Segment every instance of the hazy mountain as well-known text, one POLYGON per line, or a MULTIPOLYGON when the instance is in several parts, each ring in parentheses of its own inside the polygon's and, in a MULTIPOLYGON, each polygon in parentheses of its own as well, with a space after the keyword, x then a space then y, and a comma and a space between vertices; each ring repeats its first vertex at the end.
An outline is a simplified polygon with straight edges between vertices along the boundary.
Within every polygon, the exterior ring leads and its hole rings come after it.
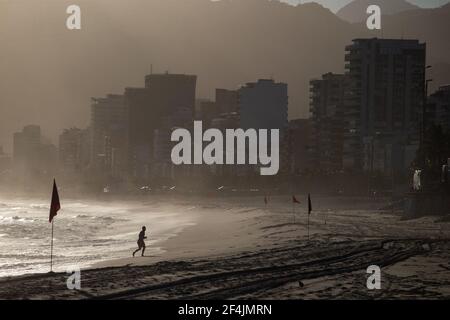
POLYGON ((289 3, 293 5, 296 5, 301 3, 306 4, 304 3, 314 2, 319 4, 329 9, 333 12, 337 12, 338 10, 352 1, 353 0, 281 0, 284 2, 289 3))
POLYGON ((409 10, 419 9, 420 8, 404 0, 355 0, 338 10, 336 14, 341 18, 349 22, 354 23, 364 21, 368 18, 367 9, 370 5, 378 5, 381 9, 382 15, 390 15, 402 12, 409 10))
MULTIPOLYGON (((364 24, 351 24, 342 20, 328 10, 317 4, 311 3, 296 6, 265 0, 225 0, 217 2, 206 0, 77 0, 82 9, 82 31, 68 31, 65 27, 66 7, 74 1, 60 0, 33 1, 29 0, 1 0, 0 8, 0 143, 10 151, 12 133, 28 123, 40 124, 48 135, 55 139, 62 128, 73 126, 85 126, 89 119, 90 96, 102 96, 109 92, 122 93, 125 86, 143 86, 144 75, 149 73, 151 63, 154 71, 198 74, 198 97, 212 97, 216 87, 236 88, 243 83, 273 76, 278 81, 289 83, 289 112, 291 118, 308 115, 309 104, 309 80, 327 72, 344 72, 344 48, 355 37, 381 36, 381 33, 368 32, 364 24)), ((450 18, 448 8, 424 10, 412 10, 383 20, 383 36, 406 37, 418 37, 429 42, 430 62, 450 63, 450 46, 447 34, 450 18)))
MULTIPOLYGON (((281 0, 281 1, 295 5, 302 3, 314 2, 318 3, 334 12, 336 12, 340 9, 354 0, 281 0)), ((442 6, 450 2, 450 0, 407 0, 408 2, 421 8, 433 8, 442 6)))

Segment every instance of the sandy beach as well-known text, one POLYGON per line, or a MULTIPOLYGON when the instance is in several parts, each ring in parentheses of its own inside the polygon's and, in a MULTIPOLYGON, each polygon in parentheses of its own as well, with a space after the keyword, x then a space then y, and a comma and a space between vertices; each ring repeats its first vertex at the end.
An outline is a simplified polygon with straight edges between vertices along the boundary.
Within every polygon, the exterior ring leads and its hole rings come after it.
POLYGON ((64 272, 7 277, 0 279, 0 299, 366 299, 448 299, 450 295, 450 224, 437 217, 425 217, 412 220, 404 219, 400 213, 387 208, 390 202, 385 199, 341 198, 313 197, 313 212, 310 218, 310 237, 308 241, 306 198, 300 197, 302 204, 295 206, 295 216, 289 196, 272 197, 266 207, 261 197, 250 197, 195 199, 172 199, 171 205, 192 211, 191 223, 178 233, 158 243, 159 250, 150 250, 152 245, 150 240, 148 256, 132 258, 131 251, 120 258, 99 262, 81 270, 81 290, 68 290, 66 282, 69 275, 64 272), (371 291, 366 288, 367 268, 371 265, 378 265, 382 271, 382 290, 371 291))

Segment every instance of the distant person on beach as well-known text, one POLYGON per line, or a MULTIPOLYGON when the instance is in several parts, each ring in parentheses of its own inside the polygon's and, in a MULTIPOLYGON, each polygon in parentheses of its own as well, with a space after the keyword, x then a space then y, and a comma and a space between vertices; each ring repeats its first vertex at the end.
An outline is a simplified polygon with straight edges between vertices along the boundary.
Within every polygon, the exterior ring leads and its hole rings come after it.
POLYGON ((145 236, 146 228, 147 227, 143 226, 141 232, 139 233, 139 237, 137 242, 138 246, 138 249, 133 252, 133 258, 137 252, 139 252, 142 248, 142 252, 141 256, 144 256, 145 248, 146 248, 144 240, 148 238, 145 236))

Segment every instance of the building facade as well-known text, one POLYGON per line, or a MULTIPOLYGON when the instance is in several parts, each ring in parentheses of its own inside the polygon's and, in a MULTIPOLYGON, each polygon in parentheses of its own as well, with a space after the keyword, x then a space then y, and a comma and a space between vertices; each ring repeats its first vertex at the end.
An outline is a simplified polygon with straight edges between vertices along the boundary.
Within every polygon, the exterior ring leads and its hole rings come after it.
POLYGON ((345 92, 347 83, 345 75, 340 74, 326 73, 320 79, 310 80, 310 108, 313 130, 313 139, 312 143, 315 169, 327 172, 334 172, 342 170, 343 166, 343 148, 344 120, 344 112, 345 92))
POLYGON ((217 108, 219 114, 222 114, 239 112, 239 96, 238 91, 234 90, 220 89, 216 89, 215 96, 215 101, 217 108))
POLYGON ((288 85, 284 83, 278 83, 273 80, 261 79, 256 82, 247 84, 238 90, 239 102, 240 129, 278 129, 283 130, 287 128, 288 124, 288 85))
POLYGON ((344 151, 343 164, 345 169, 351 171, 377 171, 388 174, 397 171, 405 170, 413 160, 418 147, 420 130, 420 120, 424 97, 424 86, 426 51, 426 44, 414 40, 374 39, 355 39, 352 44, 346 47, 346 74, 349 79, 349 87, 346 92, 344 117, 346 126, 344 134, 344 151))
POLYGON ((0 148, 0 181, 2 177, 1 176, 6 173, 6 171, 11 169, 12 161, 11 157, 3 151, 3 147, 1 145, 0 148))
POLYGON ((285 150, 282 154, 282 163, 285 170, 283 171, 292 175, 298 175, 312 170, 316 168, 315 160, 314 135, 314 124, 312 119, 296 119, 289 121, 288 131, 286 135, 285 143, 283 149, 285 150))
POLYGON ((127 88, 125 91, 125 106, 127 111, 128 117, 129 134, 128 138, 129 154, 129 174, 134 181, 139 184, 143 183, 147 184, 153 172, 158 170, 155 168, 151 168, 152 164, 157 164, 164 163, 166 159, 158 159, 162 153, 154 151, 161 150, 159 142, 155 147, 155 142, 159 141, 167 135, 167 119, 176 119, 179 115, 180 109, 184 117, 188 112, 190 122, 194 120, 196 99, 196 81, 197 77, 195 75, 173 74, 166 73, 164 74, 151 74, 145 77, 145 88, 127 88))
POLYGON ((13 139, 13 164, 15 173, 18 175, 18 178, 29 178, 34 180, 50 176, 55 170, 57 162, 57 150, 55 146, 44 139, 41 134, 41 130, 40 126, 34 125, 29 125, 24 127, 22 131, 14 134, 13 139))
POLYGON ((445 85, 440 87, 437 91, 429 96, 427 102, 427 114, 426 119, 427 127, 432 124, 439 126, 441 126, 444 132, 450 132, 450 85, 445 85))
MULTIPOLYGON (((105 98, 92 98, 91 109, 91 154, 91 168, 102 174, 123 178, 125 176, 128 163, 128 116, 123 95, 108 94, 105 98)), ((78 132, 80 140, 82 132, 78 132)))
POLYGON ((60 168, 65 172, 75 173, 82 170, 82 145, 83 141, 82 136, 83 130, 76 128, 71 128, 69 129, 64 129, 62 133, 60 134, 59 139, 58 157, 60 168))

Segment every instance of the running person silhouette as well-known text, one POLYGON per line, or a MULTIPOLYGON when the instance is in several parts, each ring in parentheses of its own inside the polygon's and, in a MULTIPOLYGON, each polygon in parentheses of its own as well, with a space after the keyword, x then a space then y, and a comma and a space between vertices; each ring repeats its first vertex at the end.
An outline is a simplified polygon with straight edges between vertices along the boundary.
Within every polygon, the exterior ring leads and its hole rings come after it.
POLYGON ((145 248, 146 248, 144 240, 148 238, 145 236, 146 228, 147 227, 143 226, 141 231, 139 234, 139 238, 137 242, 138 246, 138 249, 133 252, 133 257, 134 257, 136 253, 142 249, 142 253, 141 256, 144 256, 145 248))

